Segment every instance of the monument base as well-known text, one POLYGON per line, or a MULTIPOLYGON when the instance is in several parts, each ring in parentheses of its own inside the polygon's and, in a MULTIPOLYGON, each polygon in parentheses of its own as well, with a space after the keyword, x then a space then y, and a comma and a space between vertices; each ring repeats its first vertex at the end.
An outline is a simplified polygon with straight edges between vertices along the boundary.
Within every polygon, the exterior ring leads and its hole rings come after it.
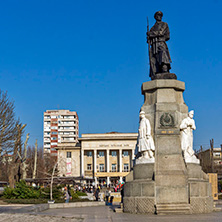
POLYGON ((133 180, 129 182, 127 182, 124 186, 124 203, 123 208, 124 212, 133 213, 155 213, 155 192, 154 171, 154 163, 145 163, 141 164, 137 164, 134 166, 133 175, 133 180))
POLYGON ((176 81, 177 77, 176 74, 172 73, 165 72, 167 73, 159 73, 155 74, 155 75, 152 79, 152 80, 159 79, 175 79, 176 81))
MULTIPOLYGON (((124 189, 123 208, 124 212, 137 213, 177 214, 209 213, 213 211, 213 200, 211 192, 211 186, 209 182, 208 177, 202 170, 198 160, 195 157, 187 161, 184 160, 182 152, 181 144, 180 125, 183 119, 187 117, 188 113, 188 108, 183 99, 183 92, 185 88, 184 82, 169 78, 167 79, 158 79, 143 83, 142 88, 142 93, 145 98, 141 111, 144 111, 147 119, 149 119, 151 126, 151 135, 153 136, 155 144, 155 163, 139 163, 139 161, 134 161, 137 163, 130 174, 133 178, 124 185, 124 189)), ((174 75, 170 73, 166 73, 159 76, 162 78, 167 75, 174 75)))

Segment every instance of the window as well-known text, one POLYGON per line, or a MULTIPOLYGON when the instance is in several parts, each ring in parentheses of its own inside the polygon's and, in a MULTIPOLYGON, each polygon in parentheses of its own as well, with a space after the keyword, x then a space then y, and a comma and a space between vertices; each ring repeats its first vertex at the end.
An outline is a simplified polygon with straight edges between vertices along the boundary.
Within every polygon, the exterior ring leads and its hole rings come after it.
POLYGON ((127 151, 123 151, 123 156, 129 156, 129 152, 127 151))
POLYGON ((87 157, 92 157, 92 151, 87 151, 87 157))
POLYGON ((116 157, 117 156, 117 152, 115 151, 111 151, 111 153, 112 157, 116 157))
POLYGON ((116 164, 112 164, 112 172, 116 172, 117 171, 116 166, 116 164))
POLYGON ((57 145, 57 142, 51 142, 51 145, 57 145))
POLYGON ((57 132, 51 132, 52 135, 57 135, 57 132))
POLYGON ((128 172, 129 170, 129 164, 124 164, 124 172, 128 172))
POLYGON ((92 165, 91 164, 87 164, 87 170, 92 170, 92 165))
POLYGON ((104 157, 104 151, 99 151, 99 157, 104 157))
POLYGON ((57 140, 57 137, 51 137, 51 140, 57 140))
POLYGON ((67 152, 67 158, 71 158, 71 152, 67 152))
POLYGON ((99 164, 99 172, 104 172, 104 164, 99 164))

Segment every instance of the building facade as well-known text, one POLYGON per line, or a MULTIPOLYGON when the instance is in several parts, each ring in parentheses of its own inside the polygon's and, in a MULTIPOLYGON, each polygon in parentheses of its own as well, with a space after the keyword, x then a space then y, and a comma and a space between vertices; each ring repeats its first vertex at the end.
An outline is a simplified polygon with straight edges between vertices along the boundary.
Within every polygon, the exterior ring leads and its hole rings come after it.
POLYGON ((44 154, 50 154, 56 156, 57 156, 57 152, 56 148, 58 144, 65 143, 71 143, 75 144, 78 142, 79 128, 79 121, 77 113, 75 111, 63 110, 47 110, 44 114, 44 145, 43 143, 44 150, 44 154))
POLYGON ((83 177, 94 178, 95 185, 114 185, 117 180, 123 181, 128 174, 133 166, 134 153, 138 134, 136 133, 114 133, 96 134, 82 134, 82 137, 79 139, 81 143, 81 176, 83 177))
POLYGON ((197 154, 197 155, 200 160, 200 164, 202 168, 205 173, 217 173, 219 176, 219 178, 222 178, 222 147, 218 148, 216 148, 204 150, 200 150, 197 154))
POLYGON ((58 152, 58 162, 59 176, 62 177, 80 177, 81 171, 80 173, 80 168, 81 162, 80 164, 81 159, 80 157, 81 151, 80 153, 81 146, 80 148, 80 143, 72 144, 74 143, 60 143, 62 144, 58 144, 57 148, 56 148, 58 152))

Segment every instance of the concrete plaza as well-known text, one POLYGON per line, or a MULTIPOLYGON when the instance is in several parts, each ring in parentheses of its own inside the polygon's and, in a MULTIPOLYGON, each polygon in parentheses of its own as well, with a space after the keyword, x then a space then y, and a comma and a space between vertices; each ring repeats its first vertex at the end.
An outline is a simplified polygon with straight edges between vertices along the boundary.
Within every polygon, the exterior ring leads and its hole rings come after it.
POLYGON ((86 207, 54 209, 48 209, 48 210, 36 213, 30 212, 27 207, 23 208, 17 207, 11 207, 7 206, 3 207, 1 205, 0 210, 0 221, 26 222, 52 222, 56 221, 67 222, 71 222, 82 221, 87 222, 120 221, 127 221, 132 222, 136 221, 143 222, 169 222, 167 221, 176 222, 199 222, 197 221, 206 222, 217 222, 221 221, 222 216, 222 212, 216 212, 208 214, 181 215, 160 216, 158 215, 143 215, 123 213, 115 213, 111 208, 106 206, 86 207))

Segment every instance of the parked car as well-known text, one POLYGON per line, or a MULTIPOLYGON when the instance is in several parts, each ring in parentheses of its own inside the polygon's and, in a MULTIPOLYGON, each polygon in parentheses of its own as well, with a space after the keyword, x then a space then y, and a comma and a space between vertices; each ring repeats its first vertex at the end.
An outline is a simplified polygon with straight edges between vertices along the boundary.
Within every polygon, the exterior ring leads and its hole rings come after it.
POLYGON ((0 181, 0 194, 2 194, 6 186, 7 187, 8 186, 8 182, 4 181, 0 181))

